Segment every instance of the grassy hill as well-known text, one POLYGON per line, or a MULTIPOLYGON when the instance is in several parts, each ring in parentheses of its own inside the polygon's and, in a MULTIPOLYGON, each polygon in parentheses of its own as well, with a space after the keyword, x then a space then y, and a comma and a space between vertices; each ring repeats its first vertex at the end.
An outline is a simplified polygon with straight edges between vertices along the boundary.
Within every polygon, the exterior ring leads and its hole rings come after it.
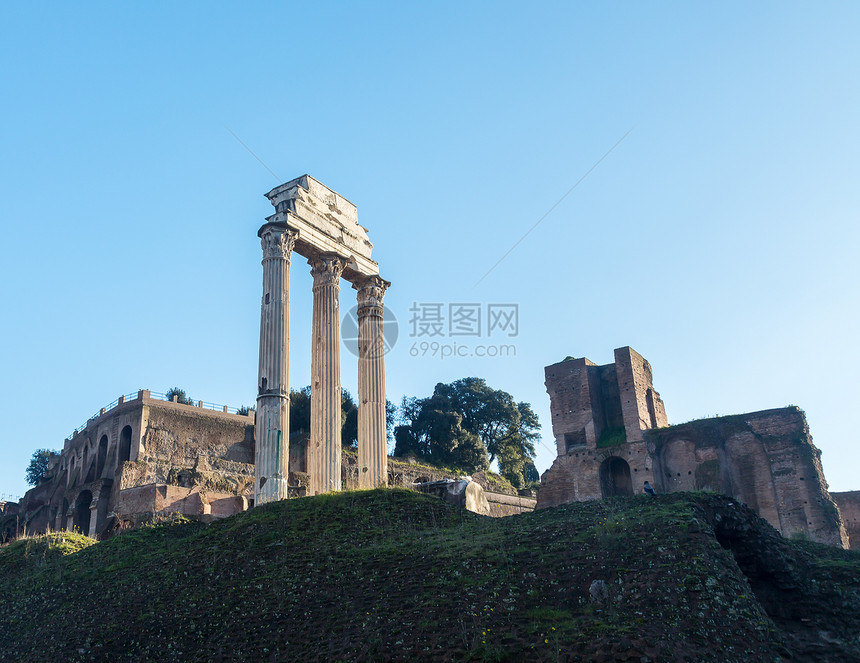
POLYGON ((683 494, 581 503, 503 519, 490 519, 457 509, 438 499, 403 490, 380 490, 335 494, 271 504, 210 525, 180 522, 135 530, 99 544, 68 532, 16 542, 0 550, 0 660, 9 661, 415 661, 697 661, 860 660, 860 554, 802 542, 788 542, 745 507, 721 495, 683 494))

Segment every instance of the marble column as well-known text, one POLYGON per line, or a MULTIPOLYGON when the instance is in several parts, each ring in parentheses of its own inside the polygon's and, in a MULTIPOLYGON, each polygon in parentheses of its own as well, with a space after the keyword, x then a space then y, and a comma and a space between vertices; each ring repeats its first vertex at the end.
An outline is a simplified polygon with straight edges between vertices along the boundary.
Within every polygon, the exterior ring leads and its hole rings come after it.
POLYGON ((263 251, 263 294, 261 308, 258 393, 256 410, 255 505, 287 498, 289 443, 289 274, 291 254, 299 233, 282 226, 268 225, 261 228, 259 234, 263 251))
POLYGON ((359 488, 369 489, 387 485, 387 441, 384 357, 386 350, 383 334, 383 296, 390 283, 377 276, 371 276, 352 285, 357 290, 359 335, 358 342, 359 357, 358 374, 358 457, 359 488))
POLYGON ((322 254, 309 260, 313 282, 312 350, 311 365, 311 418, 308 457, 308 469, 310 477, 310 495, 341 490, 341 402, 339 308, 338 302, 340 277, 346 264, 345 260, 334 254, 322 254))

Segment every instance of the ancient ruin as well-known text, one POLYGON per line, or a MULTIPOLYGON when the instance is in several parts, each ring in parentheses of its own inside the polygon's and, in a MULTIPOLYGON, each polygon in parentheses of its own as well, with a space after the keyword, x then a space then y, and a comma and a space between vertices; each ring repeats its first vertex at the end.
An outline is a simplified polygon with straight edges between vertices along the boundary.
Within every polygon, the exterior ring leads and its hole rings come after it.
MULTIPOLYGON (((43 479, 18 502, 0 502, 0 544, 21 535, 63 530, 77 531, 101 540, 119 530, 136 527, 142 523, 179 516, 208 521, 238 514, 254 505, 255 457, 254 412, 204 402, 182 403, 156 392, 142 390, 119 397, 87 420, 64 441, 61 453, 53 458, 43 479)), ((437 491, 464 507, 497 517, 534 510, 535 499, 496 492, 482 473, 472 476, 468 492, 473 501, 466 501, 465 481, 446 471, 419 464, 390 459, 387 463, 387 485, 437 491)), ((308 495, 308 434, 302 430, 291 435, 289 450, 289 497, 308 495)), ((360 487, 364 467, 354 451, 341 453, 340 486, 351 491, 360 487)))
POLYGON ((24 496, 18 506, 19 520, 0 516, 0 534, 7 538, 26 532, 35 533, 66 529, 98 537, 123 526, 133 526, 154 514, 187 514, 205 519, 229 515, 246 509, 253 498, 254 413, 240 413, 235 409, 199 402, 194 405, 182 404, 146 389, 119 397, 97 413, 65 440, 60 454, 52 459, 44 479, 24 496))
MULTIPOLYGON (((607 497, 641 494, 646 480, 660 493, 690 490, 709 490, 723 493, 744 502, 786 536, 802 535, 827 544, 848 547, 849 539, 838 509, 839 495, 829 495, 820 462, 820 452, 814 445, 802 410, 792 407, 694 421, 669 427, 662 399, 654 389, 650 364, 631 347, 615 349, 615 362, 601 367, 586 358, 573 358, 545 367, 546 385, 551 401, 552 426, 557 446, 557 459, 543 475, 537 508, 607 497)), ((849 492, 842 500, 851 508, 858 503, 849 492)))
POLYGON ((311 426, 308 458, 310 481, 309 494, 341 490, 341 421, 340 346, 338 298, 341 277, 347 279, 358 292, 359 341, 358 414, 358 443, 360 487, 371 488, 387 484, 387 461, 384 362, 385 349, 382 334, 383 296, 390 283, 380 277, 377 263, 371 259, 372 246, 365 229, 358 224, 355 204, 306 175, 279 186, 265 195, 276 209, 259 230, 263 253, 263 294, 261 308, 259 378, 257 403, 255 503, 259 504, 288 497, 289 419, 289 273, 292 251, 308 259, 313 277, 313 301, 311 391, 311 426))

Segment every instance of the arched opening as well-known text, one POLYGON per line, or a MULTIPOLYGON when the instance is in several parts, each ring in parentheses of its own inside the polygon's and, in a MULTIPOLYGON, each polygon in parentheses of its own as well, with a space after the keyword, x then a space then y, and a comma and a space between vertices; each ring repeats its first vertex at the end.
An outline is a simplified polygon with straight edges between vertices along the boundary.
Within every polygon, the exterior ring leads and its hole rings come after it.
POLYGON ((89 535, 92 497, 92 493, 86 489, 79 494, 75 504, 75 509, 73 523, 73 529, 74 529, 85 535, 89 535))
POLYGON ((600 472, 601 486, 603 497, 622 496, 633 496, 633 490, 630 469, 628 463, 621 458, 613 456, 603 461, 600 468, 600 472))
POLYGON ((108 439, 107 435, 103 435, 100 440, 98 450, 96 468, 96 478, 100 478, 104 472, 108 446, 108 439))
POLYGON ((119 444, 118 464, 131 460, 130 459, 132 430, 130 426, 125 426, 121 432, 119 444))

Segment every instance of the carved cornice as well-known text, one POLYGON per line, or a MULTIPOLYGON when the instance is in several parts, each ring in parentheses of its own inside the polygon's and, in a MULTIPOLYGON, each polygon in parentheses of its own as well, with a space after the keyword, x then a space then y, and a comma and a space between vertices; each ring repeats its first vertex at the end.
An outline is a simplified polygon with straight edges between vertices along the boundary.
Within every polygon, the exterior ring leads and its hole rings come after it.
POLYGON ((378 276, 371 276, 353 284, 353 288, 357 290, 358 313, 359 317, 370 315, 382 316, 384 306, 383 301, 385 292, 391 284, 387 281, 378 276))
POLYGON ((282 259, 289 260, 298 238, 298 232, 287 228, 275 226, 270 226, 264 230, 260 236, 263 253, 263 259, 282 259))
POLYGON ((339 285, 339 281, 346 265, 346 260, 335 254, 321 254, 320 256, 307 260, 311 267, 311 274, 314 280, 313 287, 339 285))

